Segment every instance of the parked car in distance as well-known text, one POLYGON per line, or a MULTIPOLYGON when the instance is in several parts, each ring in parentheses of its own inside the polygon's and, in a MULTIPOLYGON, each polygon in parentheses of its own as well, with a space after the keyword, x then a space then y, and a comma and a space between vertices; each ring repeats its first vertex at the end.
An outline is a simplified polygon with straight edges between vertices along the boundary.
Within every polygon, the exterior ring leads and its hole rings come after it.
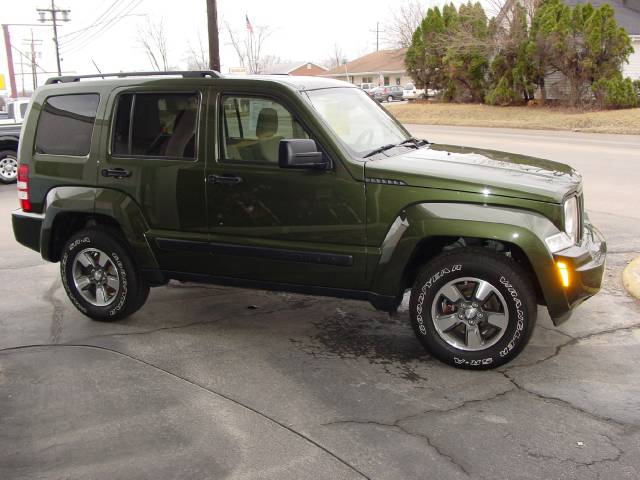
POLYGON ((371 91, 376 88, 376 85, 373 83, 362 83, 360 86, 361 89, 371 96, 371 91))
POLYGON ((514 359, 531 339, 539 304, 545 307, 555 325, 565 321, 579 304, 599 291, 604 273, 606 243, 585 212, 581 177, 569 165, 498 151, 434 144, 412 137, 404 127, 359 88, 337 80, 315 77, 223 77, 215 71, 191 72, 122 73, 52 78, 36 91, 22 130, 18 155, 18 195, 21 208, 11 214, 16 241, 40 253, 45 260, 60 263, 61 281, 72 304, 92 320, 116 321, 134 313, 146 302, 150 287, 166 284, 171 279, 367 300, 378 310, 394 312, 406 293, 410 293, 409 317, 417 338, 433 356, 455 367, 475 369, 495 368, 514 359))
POLYGON ((0 125, 0 183, 7 184, 16 182, 18 164, 17 159, 17 153, 19 142, 21 128, 21 124, 11 124, 7 125, 0 125))
POLYGON ((402 87, 397 85, 389 86, 378 87, 373 90, 373 98, 380 102, 385 102, 383 101, 391 102, 395 100, 399 101, 403 99, 403 91, 402 87))
POLYGON ((22 123, 27 111, 30 100, 29 98, 20 98, 7 102, 7 118, 0 118, 0 124, 22 123))
POLYGON ((425 90, 416 88, 415 84, 410 83, 403 86, 403 98, 409 100, 420 99, 425 98, 425 90))

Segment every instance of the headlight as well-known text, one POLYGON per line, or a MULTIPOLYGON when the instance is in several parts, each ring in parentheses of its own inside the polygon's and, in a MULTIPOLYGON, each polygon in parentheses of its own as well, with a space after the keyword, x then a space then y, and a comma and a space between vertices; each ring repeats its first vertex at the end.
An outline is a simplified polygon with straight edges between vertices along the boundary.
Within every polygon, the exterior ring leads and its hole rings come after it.
POLYGON ((570 238, 573 244, 577 244, 579 233, 579 214, 577 197, 574 196, 565 201, 563 209, 564 211, 564 229, 566 233, 570 238))
POLYGON ((579 219, 579 210, 577 198, 574 196, 567 200, 563 205, 564 221, 564 231, 558 233, 546 238, 545 242, 551 253, 555 253, 562 250, 577 244, 579 233, 580 224, 579 219))

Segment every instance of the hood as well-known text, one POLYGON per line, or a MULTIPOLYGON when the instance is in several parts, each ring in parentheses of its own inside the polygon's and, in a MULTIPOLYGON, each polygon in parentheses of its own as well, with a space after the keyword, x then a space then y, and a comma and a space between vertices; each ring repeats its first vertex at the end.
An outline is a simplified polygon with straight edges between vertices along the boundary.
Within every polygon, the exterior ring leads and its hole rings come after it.
POLYGON ((435 188, 503 196, 555 203, 561 203, 566 195, 581 188, 581 175, 567 165, 543 159, 504 152, 446 145, 431 144, 423 148, 412 150, 404 154, 389 157, 381 156, 366 163, 366 177, 371 178, 380 178, 401 180, 411 186, 435 188))

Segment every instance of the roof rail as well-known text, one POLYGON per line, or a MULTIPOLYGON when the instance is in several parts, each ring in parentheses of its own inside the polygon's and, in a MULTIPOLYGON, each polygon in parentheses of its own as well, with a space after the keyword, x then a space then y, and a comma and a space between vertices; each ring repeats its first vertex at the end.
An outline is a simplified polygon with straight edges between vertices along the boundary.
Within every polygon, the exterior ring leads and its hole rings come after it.
POLYGON ((197 70, 192 71, 164 71, 130 72, 107 73, 101 74, 79 75, 64 76, 52 77, 46 80, 46 84, 68 83, 75 82, 85 79, 92 79, 99 78, 104 79, 107 77, 119 77, 117 78, 134 77, 161 76, 181 76, 184 78, 203 78, 207 77, 214 78, 221 78, 222 76, 219 72, 212 70, 197 70))

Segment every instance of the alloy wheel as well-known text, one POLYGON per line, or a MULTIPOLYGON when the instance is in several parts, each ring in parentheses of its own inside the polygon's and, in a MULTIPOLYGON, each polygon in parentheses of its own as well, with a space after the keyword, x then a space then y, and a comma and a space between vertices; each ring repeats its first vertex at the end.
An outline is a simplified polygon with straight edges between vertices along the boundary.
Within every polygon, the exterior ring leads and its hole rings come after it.
POLYGON ((114 301, 120 289, 120 277, 116 266, 107 254, 95 248, 87 248, 78 253, 73 261, 72 271, 74 283, 76 288, 84 300, 95 306, 103 307, 108 305, 114 301))
POLYGON ((465 277, 448 282, 437 292, 432 303, 431 316, 435 328, 438 334, 447 344, 461 350, 470 351, 477 351, 484 350, 496 344, 505 333, 509 323, 509 311, 504 297, 496 287, 485 280, 471 277, 465 277))

